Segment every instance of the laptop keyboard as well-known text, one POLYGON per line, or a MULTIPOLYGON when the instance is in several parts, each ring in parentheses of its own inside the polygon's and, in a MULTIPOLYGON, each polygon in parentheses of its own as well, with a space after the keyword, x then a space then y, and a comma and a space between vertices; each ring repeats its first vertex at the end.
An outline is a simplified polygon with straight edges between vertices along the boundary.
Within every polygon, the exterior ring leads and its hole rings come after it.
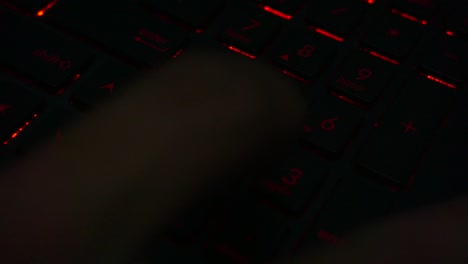
POLYGON ((310 101, 309 117, 304 127, 304 139, 277 168, 242 179, 238 193, 226 194, 217 202, 207 203, 174 220, 163 237, 150 242, 147 251, 136 257, 135 264, 151 258, 162 259, 172 252, 176 258, 183 251, 203 259, 237 263, 259 263, 273 258, 293 255, 307 246, 338 246, 347 242, 342 238, 350 229, 399 210, 402 192, 411 192, 414 180, 434 137, 445 123, 455 104, 457 92, 464 84, 467 75, 468 37, 468 11, 443 1, 429 0, 254 0, 250 1, 228 0, 124 0, 120 1, 60 0, 2 0, 0 4, 0 84, 0 121, 1 159, 4 163, 25 154, 34 146, 47 138, 60 138, 61 129, 77 117, 125 88, 125 84, 151 67, 175 59, 187 49, 200 47, 216 49, 268 62, 307 91, 310 101))

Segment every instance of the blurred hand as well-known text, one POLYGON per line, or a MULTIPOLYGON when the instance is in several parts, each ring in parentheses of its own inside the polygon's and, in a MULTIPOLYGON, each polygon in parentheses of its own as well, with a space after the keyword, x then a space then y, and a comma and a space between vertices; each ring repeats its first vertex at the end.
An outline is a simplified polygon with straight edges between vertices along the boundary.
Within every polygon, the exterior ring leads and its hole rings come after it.
MULTIPOLYGON (((66 132, 60 141, 49 143, 2 176, 0 187, 0 200, 5 208, 0 213, 0 259, 4 263, 88 263, 98 256, 105 260, 107 254, 121 254, 121 260, 129 256, 152 231, 158 228, 179 208, 202 193, 232 177, 232 169, 294 141, 300 132, 305 115, 305 103, 300 93, 281 76, 267 67, 245 59, 217 54, 187 54, 135 83, 125 95, 105 104, 66 132)), ((468 243, 468 204, 466 199, 415 214, 390 220, 354 234, 347 246, 339 251, 316 252, 296 261, 310 263, 468 263, 466 247, 468 243)))

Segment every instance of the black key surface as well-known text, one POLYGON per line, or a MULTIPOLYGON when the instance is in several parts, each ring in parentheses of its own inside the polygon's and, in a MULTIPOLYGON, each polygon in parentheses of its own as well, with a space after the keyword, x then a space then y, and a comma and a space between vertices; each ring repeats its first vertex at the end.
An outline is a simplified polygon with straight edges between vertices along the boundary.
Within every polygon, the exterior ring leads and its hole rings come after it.
POLYGON ((158 19, 146 13, 140 8, 134 4, 123 1, 116 2, 107 0, 98 2, 80 1, 79 0, 58 2, 45 16, 53 25, 64 29, 86 38, 111 52, 116 54, 142 66, 152 66, 159 63, 163 60, 171 57, 180 51, 186 42, 188 37, 186 32, 173 25, 158 19), (112 9, 107 7, 112 5, 112 9))
POLYGON ((2 49, 0 52, 0 63, 39 84, 50 93, 57 93, 67 83, 72 80, 86 68, 92 61, 94 55, 76 44, 76 42, 46 28, 39 24, 31 22, 9 14, 7 12, 0 9, 0 33, 2 36, 2 49))
POLYGON ((112 61, 97 65, 86 75, 79 79, 71 99, 73 103, 83 110, 93 106, 118 92, 133 78, 139 73, 135 68, 117 61, 112 61))
POLYGON ((307 11, 306 18, 306 22, 311 25, 317 27, 322 28, 332 33, 342 36, 346 36, 356 27, 366 10, 366 5, 364 1, 354 0, 338 0, 334 1, 321 1, 315 4, 311 4, 307 11))
POLYGON ((468 42, 456 38, 450 37, 444 34, 437 38, 433 38, 431 43, 426 44, 430 46, 424 54, 423 54, 421 63, 423 71, 429 74, 434 75, 451 83, 461 83, 466 78, 468 66, 468 42))
POLYGON ((41 106, 41 99, 37 96, 32 94, 21 87, 18 86, 9 82, 1 81, 0 84, 0 140, 2 140, 2 145, 8 144, 13 140, 17 138, 19 131, 21 127, 21 134, 32 122, 39 113, 41 106))
POLYGON ((322 35, 308 30, 304 29, 298 29, 287 33, 278 40, 271 54, 273 62, 280 68, 300 77, 309 80, 315 78, 329 63, 338 47, 338 42, 322 35))
POLYGON ((237 9, 223 20, 222 28, 220 29, 219 36, 220 40, 226 45, 239 49, 252 55, 260 53, 270 42, 273 38, 278 30, 280 19, 275 16, 256 8, 237 9))
POLYGON ((331 95, 327 95, 319 98, 316 102, 312 103, 310 107, 306 125, 304 126, 305 138, 306 143, 320 150, 332 158, 336 158, 340 156, 355 135, 363 117, 363 110, 343 100, 331 95))
POLYGON ((421 19, 426 19, 430 18, 440 5, 440 1, 436 0, 391 0, 390 5, 399 11, 404 12, 404 13, 415 17, 421 19))
POLYGON ((323 208, 319 211, 318 216, 312 225, 311 230, 306 237, 304 244, 305 247, 330 246, 344 246, 347 242, 344 237, 350 232, 369 223, 374 220, 390 215, 396 208, 396 198, 393 193, 382 185, 367 181, 353 175, 346 175, 339 184, 334 193, 331 194, 331 198, 326 202, 323 208))
POLYGON ((393 65, 368 54, 361 52, 356 52, 346 59, 344 63, 334 74, 331 80, 330 86, 332 90, 348 98, 366 106, 371 106, 381 94, 383 89, 387 86, 392 75, 393 65))
POLYGON ((158 12, 169 15, 170 17, 182 22, 183 23, 188 25, 196 30, 205 25, 218 13, 222 7, 224 1, 216 0, 154 0, 140 0, 144 5, 158 12))
POLYGON ((52 6, 55 1, 56 0, 33 0, 35 1, 27 0, 7 0, 5 1, 17 7, 26 11, 31 12, 29 13, 37 12, 46 8, 49 6, 52 6))
POLYGON ((410 79, 401 89, 401 93, 375 124, 370 134, 358 156, 357 162, 360 169, 367 174, 392 185, 402 188, 406 187, 415 170, 417 163, 428 146, 432 136, 446 117, 453 101, 455 90, 422 77, 418 76, 410 79))
POLYGON ((468 12, 466 9, 458 8, 453 8, 448 14, 446 17, 446 26, 448 30, 452 31, 455 35, 455 36, 460 37, 466 39, 468 38, 468 12))
POLYGON ((325 164, 325 162, 309 151, 302 149, 298 149, 288 155, 288 159, 283 162, 280 166, 272 171, 267 173, 256 180, 255 190, 269 201, 285 210, 294 214, 299 214, 303 212, 309 203, 318 193, 323 183, 327 178, 328 168, 325 164))
POLYGON ((272 10, 278 11, 284 14, 291 16, 295 13, 304 1, 305 0, 256 0, 254 1, 262 5, 274 9, 272 10))
POLYGON ((408 55, 413 48, 419 38, 424 26, 416 22, 403 18, 399 16, 391 13, 387 13, 379 17, 377 21, 376 20, 365 34, 362 40, 364 46, 378 52, 395 59, 401 60, 408 56, 408 55))
POLYGON ((220 254, 224 255, 228 259, 232 259, 237 263, 262 263, 274 258, 285 241, 289 230, 286 219, 267 207, 253 200, 248 200, 231 205, 229 204, 224 206, 222 215, 216 225, 215 230, 210 243, 215 250, 220 254))

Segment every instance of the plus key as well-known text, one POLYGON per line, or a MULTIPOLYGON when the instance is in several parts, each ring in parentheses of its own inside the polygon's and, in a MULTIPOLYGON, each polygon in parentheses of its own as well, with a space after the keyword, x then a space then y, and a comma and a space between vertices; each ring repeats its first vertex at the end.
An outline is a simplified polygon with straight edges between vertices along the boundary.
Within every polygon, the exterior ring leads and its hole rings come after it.
POLYGON ((358 158, 358 167, 367 174, 397 187, 403 188, 407 186, 419 160, 426 149, 434 132, 440 127, 449 110, 454 98, 454 90, 425 78, 417 76, 407 82, 399 96, 375 124, 373 130, 364 144, 358 158))

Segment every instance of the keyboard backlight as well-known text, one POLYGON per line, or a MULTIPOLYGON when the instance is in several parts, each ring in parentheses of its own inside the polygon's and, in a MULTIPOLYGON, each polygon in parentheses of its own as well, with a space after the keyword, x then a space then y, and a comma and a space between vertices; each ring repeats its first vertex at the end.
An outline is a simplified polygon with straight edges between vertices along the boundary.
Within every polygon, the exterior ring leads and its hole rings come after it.
POLYGON ((367 3, 369 4, 373 4, 376 2, 373 0, 367 0, 367 3))
POLYGON ((292 19, 292 16, 279 11, 272 8, 268 6, 265 6, 263 7, 264 11, 268 12, 272 14, 280 17, 284 19, 288 20, 292 19))
POLYGON ((37 16, 39 17, 44 15, 46 11, 47 11, 55 5, 58 1, 59 0, 54 0, 50 3, 44 8, 36 13, 36 17, 37 16))
POLYGON ((324 30, 319 28, 316 28, 315 30, 316 32, 325 36, 331 38, 340 42, 343 42, 344 39, 335 35, 324 30))
POLYGON ((28 121, 15 132, 11 135, 9 139, 5 140, 3 144, 6 145, 20 134, 26 127, 30 125, 30 124, 38 115, 39 114, 34 114, 30 121, 28 121))
POLYGON ((229 51, 230 50, 238 53, 248 57, 252 59, 255 59, 255 56, 247 53, 237 48, 232 46, 228 46, 229 51))
POLYGON ((296 79, 303 82, 308 83, 309 83, 309 81, 300 77, 289 72, 285 70, 282 70, 282 73, 288 76, 296 79))
POLYGON ((376 52, 372 51, 369 51, 369 54, 376 57, 391 63, 394 64, 399 64, 398 61, 396 61, 380 54, 376 52))
POLYGON ((417 18, 406 13, 401 12, 395 9, 391 9, 392 13, 396 14, 404 18, 412 21, 421 23, 423 25, 427 25, 427 21, 426 20, 422 20, 418 19, 417 18))
POLYGON ((448 87, 452 89, 456 89, 456 86, 444 81, 440 79, 430 75, 426 75, 426 79, 427 77, 428 79, 436 82, 448 87))
POLYGON ((454 37, 455 35, 452 31, 448 30, 446 32, 447 35, 454 37))

